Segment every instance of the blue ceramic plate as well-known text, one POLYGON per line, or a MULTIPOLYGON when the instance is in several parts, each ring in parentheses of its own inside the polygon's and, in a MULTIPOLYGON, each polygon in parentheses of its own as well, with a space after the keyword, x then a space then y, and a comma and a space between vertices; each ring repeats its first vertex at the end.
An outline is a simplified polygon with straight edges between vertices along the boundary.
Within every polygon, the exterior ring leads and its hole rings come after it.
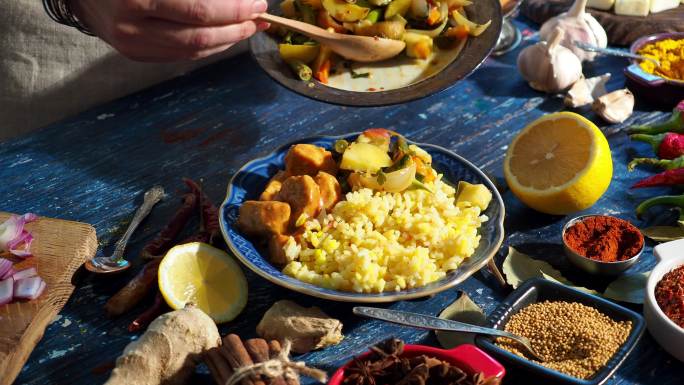
POLYGON ((353 141, 359 133, 335 137, 328 136, 303 139, 283 146, 267 156, 253 160, 242 167, 233 177, 228 186, 227 195, 220 209, 220 224, 223 235, 230 249, 244 265, 262 277, 276 284, 298 292, 321 298, 340 301, 369 303, 390 302, 428 296, 455 286, 483 267, 498 251, 503 240, 504 203, 491 180, 475 166, 463 158, 444 148, 429 144, 417 144, 432 155, 434 169, 445 175, 444 180, 453 184, 461 180, 487 185, 493 195, 492 202, 484 213, 490 218, 480 229, 481 241, 474 254, 455 270, 450 272, 443 279, 421 287, 401 291, 372 294, 340 291, 319 287, 286 275, 277 267, 271 264, 250 239, 245 236, 237 229, 236 224, 240 205, 246 200, 257 199, 269 179, 279 170, 284 169, 284 158, 291 145, 298 143, 309 143, 330 149, 338 138, 353 141))

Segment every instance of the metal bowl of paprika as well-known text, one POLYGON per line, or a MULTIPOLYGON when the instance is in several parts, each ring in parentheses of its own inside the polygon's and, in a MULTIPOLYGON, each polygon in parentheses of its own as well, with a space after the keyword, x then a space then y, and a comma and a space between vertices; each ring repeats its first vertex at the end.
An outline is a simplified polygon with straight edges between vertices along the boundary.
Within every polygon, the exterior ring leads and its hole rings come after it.
POLYGON ((644 237, 637 227, 623 219, 605 215, 583 215, 575 218, 566 223, 562 231, 562 235, 565 254, 574 265, 592 274, 616 275, 621 273, 636 263, 644 248, 644 237))

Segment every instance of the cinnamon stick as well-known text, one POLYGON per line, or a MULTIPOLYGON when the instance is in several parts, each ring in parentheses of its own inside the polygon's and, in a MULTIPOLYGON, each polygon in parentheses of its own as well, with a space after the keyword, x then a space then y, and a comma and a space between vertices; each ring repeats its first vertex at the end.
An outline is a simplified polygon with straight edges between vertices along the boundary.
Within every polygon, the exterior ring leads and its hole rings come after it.
MULTIPOLYGON (((275 340, 268 341, 269 351, 269 358, 272 359, 277 358, 281 352, 282 348, 279 341, 275 340)), ((300 382, 298 376, 294 378, 288 377, 284 377, 286 385, 300 385, 300 382)))
MULTIPOLYGON (((254 363, 241 340, 240 337, 234 334, 230 334, 223 338, 223 345, 220 350, 221 353, 233 370, 246 366, 253 365, 254 363)), ((244 379, 241 383, 243 385, 265 385, 264 381, 252 376, 244 379)))
MULTIPOLYGON (((258 363, 267 361, 271 358, 269 354, 269 345, 264 339, 258 338, 254 338, 245 341, 244 344, 246 349, 255 363, 258 363)), ((279 377, 270 378, 270 383, 267 378, 267 381, 271 385, 286 385, 286 382, 283 376, 277 376, 279 377)))
POLYGON ((204 360, 212 375, 215 381, 219 385, 224 385, 233 372, 226 361, 223 357, 220 352, 220 347, 216 347, 210 349, 204 353, 204 360))

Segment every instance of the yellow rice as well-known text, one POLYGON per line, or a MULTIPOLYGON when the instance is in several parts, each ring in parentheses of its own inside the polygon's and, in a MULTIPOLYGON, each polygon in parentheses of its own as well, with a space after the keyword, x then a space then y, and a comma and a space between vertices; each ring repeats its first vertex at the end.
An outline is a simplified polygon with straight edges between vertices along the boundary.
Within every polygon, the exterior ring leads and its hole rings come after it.
POLYGON ((339 202, 329 214, 322 218, 307 220, 304 227, 305 231, 299 242, 291 236, 284 249, 291 262, 284 267, 284 273, 303 281, 323 287, 339 290, 369 293, 401 290, 425 285, 444 277, 448 271, 455 269, 467 258, 473 254, 480 240, 477 230, 486 219, 478 207, 472 207, 467 203, 455 204, 455 189, 443 182, 440 175, 435 182, 428 184, 434 193, 421 190, 412 190, 399 193, 374 192, 365 188, 346 194, 346 200, 339 202))

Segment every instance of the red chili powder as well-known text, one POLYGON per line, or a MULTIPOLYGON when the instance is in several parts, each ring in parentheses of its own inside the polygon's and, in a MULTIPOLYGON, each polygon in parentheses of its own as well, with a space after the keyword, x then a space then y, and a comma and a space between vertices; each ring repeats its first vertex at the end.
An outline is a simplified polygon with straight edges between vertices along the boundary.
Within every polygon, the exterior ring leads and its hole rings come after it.
POLYGON ((643 248, 644 238, 640 231, 628 221, 608 216, 591 216, 571 226, 565 233, 565 243, 577 253, 588 258, 604 262, 613 262, 626 260, 636 255, 643 248))
POLYGON ((657 283, 655 290, 656 301, 663 312, 674 322, 679 326, 684 328, 684 266, 680 266, 664 275, 662 279, 657 283))

